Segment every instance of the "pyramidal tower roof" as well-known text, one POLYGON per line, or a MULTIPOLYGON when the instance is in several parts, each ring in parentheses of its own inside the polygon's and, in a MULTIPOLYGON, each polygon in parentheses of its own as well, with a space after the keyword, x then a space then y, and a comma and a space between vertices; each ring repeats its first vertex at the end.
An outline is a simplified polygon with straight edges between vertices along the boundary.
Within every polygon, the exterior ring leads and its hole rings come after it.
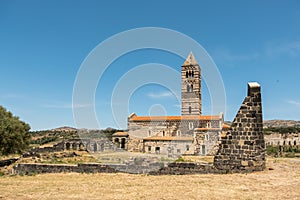
POLYGON ((198 65, 198 64, 192 52, 191 51, 183 64, 183 66, 190 65, 198 65))

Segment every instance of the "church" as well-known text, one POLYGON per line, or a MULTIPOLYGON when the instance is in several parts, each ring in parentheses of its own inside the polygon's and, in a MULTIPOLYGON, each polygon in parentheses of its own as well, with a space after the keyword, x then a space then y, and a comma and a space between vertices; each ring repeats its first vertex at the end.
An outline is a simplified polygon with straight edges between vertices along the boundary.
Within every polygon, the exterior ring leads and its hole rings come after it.
POLYGON ((208 116, 202 115, 201 82, 201 69, 192 52, 191 52, 181 67, 181 116, 139 116, 133 112, 128 118, 128 132, 118 132, 113 135, 113 141, 118 147, 131 152, 136 152, 167 155, 169 157, 176 157, 182 155, 213 155, 217 152, 221 135, 229 129, 228 125, 224 124, 224 120, 223 113, 212 116, 208 116))

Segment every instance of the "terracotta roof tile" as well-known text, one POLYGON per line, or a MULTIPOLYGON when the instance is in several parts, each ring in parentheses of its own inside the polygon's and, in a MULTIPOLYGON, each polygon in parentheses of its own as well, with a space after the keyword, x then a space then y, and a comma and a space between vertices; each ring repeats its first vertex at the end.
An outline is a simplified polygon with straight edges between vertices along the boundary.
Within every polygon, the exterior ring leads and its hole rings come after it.
POLYGON ((229 125, 225 124, 223 124, 223 129, 229 129, 231 127, 229 125))
POLYGON ((195 130, 204 131, 210 131, 208 130, 213 131, 219 131, 222 129, 218 128, 195 128, 195 130))
POLYGON ((128 132, 117 132, 112 135, 113 136, 128 136, 128 132))
POLYGON ((167 136, 163 137, 159 136, 152 136, 150 137, 142 139, 148 141, 152 140, 151 141, 155 140, 166 141, 193 141, 193 137, 177 137, 167 136))
POLYGON ((189 116, 137 116, 135 115, 128 119, 131 121, 173 121, 190 120, 218 120, 221 118, 218 116, 191 116, 193 115, 189 116))

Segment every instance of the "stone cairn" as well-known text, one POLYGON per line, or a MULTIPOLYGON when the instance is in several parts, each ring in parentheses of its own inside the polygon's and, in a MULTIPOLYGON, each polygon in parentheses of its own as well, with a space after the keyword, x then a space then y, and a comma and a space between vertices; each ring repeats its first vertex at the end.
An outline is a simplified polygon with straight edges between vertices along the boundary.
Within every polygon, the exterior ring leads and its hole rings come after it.
POLYGON ((225 172, 223 173, 232 172, 243 172, 261 171, 265 169, 265 145, 263 131, 262 108, 260 85, 256 82, 249 82, 248 85, 248 95, 245 99, 236 116, 229 130, 226 135, 222 137, 219 145, 219 149, 214 159, 214 167, 218 170, 225 172))

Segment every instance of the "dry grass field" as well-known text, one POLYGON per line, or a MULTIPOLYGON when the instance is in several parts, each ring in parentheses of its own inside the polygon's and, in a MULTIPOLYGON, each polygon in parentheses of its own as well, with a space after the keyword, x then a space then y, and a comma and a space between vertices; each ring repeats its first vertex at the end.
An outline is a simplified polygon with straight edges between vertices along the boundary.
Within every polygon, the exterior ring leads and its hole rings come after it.
POLYGON ((31 176, 4 176, 0 177, 0 199, 104 199, 300 199, 300 159, 276 158, 269 158, 267 167, 274 169, 256 173, 246 174, 238 174, 218 175, 214 174, 204 175, 177 175, 157 176, 120 174, 79 174, 75 173, 57 174, 47 174, 31 176))

